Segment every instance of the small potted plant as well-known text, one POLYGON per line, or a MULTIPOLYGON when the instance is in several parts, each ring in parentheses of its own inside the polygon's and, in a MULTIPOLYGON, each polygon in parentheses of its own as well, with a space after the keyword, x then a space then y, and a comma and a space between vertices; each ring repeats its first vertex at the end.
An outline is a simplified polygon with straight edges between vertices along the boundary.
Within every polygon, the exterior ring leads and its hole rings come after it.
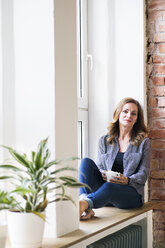
POLYGON ((23 154, 10 147, 4 146, 3 147, 8 150, 14 160, 14 163, 5 163, 0 165, 0 170, 3 170, 3 175, 0 179, 6 180, 12 184, 12 191, 4 193, 5 198, 9 200, 8 204, 1 202, 1 209, 9 209, 8 214, 8 220, 9 236, 13 247, 16 248, 20 247, 33 248, 41 247, 45 218, 45 210, 49 203, 66 200, 74 202, 71 197, 67 194, 66 189, 69 187, 86 187, 87 185, 78 182, 77 178, 70 176, 64 176, 59 172, 71 170, 74 171, 76 170, 68 164, 70 160, 74 160, 78 158, 73 158, 66 160, 57 160, 49 161, 50 156, 50 152, 47 146, 48 139, 40 141, 36 152, 32 151, 30 160, 26 154, 23 154))

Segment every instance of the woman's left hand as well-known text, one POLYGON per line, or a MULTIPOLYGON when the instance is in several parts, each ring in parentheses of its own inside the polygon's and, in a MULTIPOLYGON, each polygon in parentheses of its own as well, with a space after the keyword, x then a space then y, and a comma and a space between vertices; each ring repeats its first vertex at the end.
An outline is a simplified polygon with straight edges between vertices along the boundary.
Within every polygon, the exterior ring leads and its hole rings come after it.
POLYGON ((121 184, 126 185, 128 184, 128 177, 125 177, 122 173, 121 175, 121 172, 119 176, 115 176, 115 179, 110 179, 110 182, 113 183, 121 184))

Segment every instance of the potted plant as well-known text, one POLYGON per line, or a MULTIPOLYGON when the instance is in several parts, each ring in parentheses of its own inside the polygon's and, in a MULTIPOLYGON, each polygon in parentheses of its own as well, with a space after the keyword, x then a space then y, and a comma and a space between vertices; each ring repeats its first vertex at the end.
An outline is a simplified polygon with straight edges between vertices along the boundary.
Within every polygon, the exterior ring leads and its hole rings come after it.
MULTIPOLYGON (((16 163, 5 163, 0 165, 0 170, 3 170, 3 175, 0 179, 6 180, 12 184, 12 191, 5 195, 9 200, 9 204, 4 205, 4 209, 9 209, 8 216, 8 220, 9 236, 13 247, 16 248, 29 248, 33 247, 34 248, 41 247, 42 239, 44 228, 45 214, 45 210, 49 203, 57 201, 68 200, 74 202, 71 197, 67 194, 66 189, 69 187, 81 187, 88 186, 78 182, 77 178, 70 176, 63 176, 59 172, 71 170, 74 171, 76 170, 68 164, 69 160, 74 160, 78 158, 74 158, 63 160, 57 160, 49 161, 50 157, 50 152, 47 146, 48 139, 40 141, 36 152, 32 151, 30 160, 26 154, 23 154, 10 147, 2 146, 7 149, 16 163), (10 225, 14 222, 14 226, 10 225), (19 227, 15 227, 17 223, 19 227), (31 230, 34 226, 35 230, 31 230)), ((1 206, 3 206, 1 201, 1 206)))

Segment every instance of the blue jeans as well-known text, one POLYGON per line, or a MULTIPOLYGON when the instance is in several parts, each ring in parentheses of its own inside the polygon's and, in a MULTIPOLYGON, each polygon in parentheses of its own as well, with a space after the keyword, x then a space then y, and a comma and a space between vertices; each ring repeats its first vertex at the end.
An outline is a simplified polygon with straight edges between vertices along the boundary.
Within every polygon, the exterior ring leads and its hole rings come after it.
POLYGON ((88 158, 84 158, 81 162, 79 170, 79 181, 83 183, 86 183, 92 189, 92 193, 89 188, 85 187, 84 188, 80 188, 80 195, 84 195, 85 196, 85 200, 87 200, 89 205, 89 208, 100 208, 104 206, 112 206, 123 209, 128 209, 140 207, 142 206, 142 202, 141 195, 132 187, 133 186, 116 184, 104 181, 101 174, 96 165, 94 161, 88 158))

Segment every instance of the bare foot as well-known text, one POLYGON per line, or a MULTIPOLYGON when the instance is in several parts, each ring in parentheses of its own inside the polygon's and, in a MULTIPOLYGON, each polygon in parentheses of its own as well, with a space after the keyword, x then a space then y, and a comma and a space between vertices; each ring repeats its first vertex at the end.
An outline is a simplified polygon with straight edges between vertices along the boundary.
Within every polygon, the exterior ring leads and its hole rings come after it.
POLYGON ((86 210, 85 213, 84 211, 80 218, 80 220, 87 220, 92 218, 93 216, 94 218, 95 213, 92 209, 88 209, 90 210, 86 210))
POLYGON ((88 202, 84 200, 80 200, 79 203, 80 217, 81 220, 86 220, 92 218, 95 214, 93 210, 92 209, 88 209, 88 202))
POLYGON ((79 203, 79 211, 80 215, 79 215, 81 219, 81 217, 84 211, 86 211, 88 208, 88 202, 84 200, 80 200, 79 203))

